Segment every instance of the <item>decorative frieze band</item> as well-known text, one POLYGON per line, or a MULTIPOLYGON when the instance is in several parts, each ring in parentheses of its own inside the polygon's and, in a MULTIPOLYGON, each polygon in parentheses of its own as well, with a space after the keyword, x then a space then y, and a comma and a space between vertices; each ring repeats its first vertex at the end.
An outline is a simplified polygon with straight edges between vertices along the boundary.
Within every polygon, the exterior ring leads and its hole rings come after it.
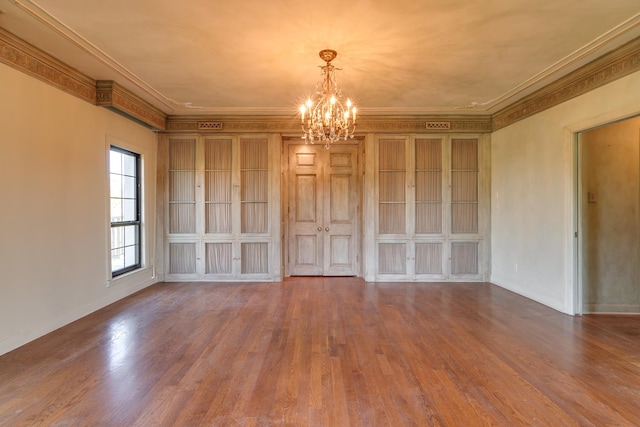
POLYGON ((567 101, 634 72, 640 71, 640 37, 628 43, 615 51, 608 53, 577 70, 539 90, 493 115, 492 124, 492 130, 494 131, 509 125, 567 101))
POLYGON ((165 130, 166 126, 166 115, 161 111, 123 87, 113 81, 100 80, 96 84, 96 105, 115 109, 147 125, 156 130, 165 130))
MULTIPOLYGON (((491 121, 490 116, 443 116, 417 116, 409 119, 390 116, 367 117, 363 115, 358 122, 356 132, 361 133, 373 132, 380 133, 390 132, 433 133, 451 132, 456 133, 485 133, 491 131, 491 121), (432 125, 437 122, 437 126, 432 125)), ((169 116, 167 120, 166 132, 284 132, 289 133, 302 132, 297 118, 284 118, 280 116, 261 116, 257 117, 219 116, 214 117, 202 116, 169 116), (209 126, 213 122, 217 126, 209 126)))
POLYGON ((22 40, 0 27, 0 61, 24 73, 41 80, 64 91, 91 103, 95 105, 96 95, 95 81, 22 40))

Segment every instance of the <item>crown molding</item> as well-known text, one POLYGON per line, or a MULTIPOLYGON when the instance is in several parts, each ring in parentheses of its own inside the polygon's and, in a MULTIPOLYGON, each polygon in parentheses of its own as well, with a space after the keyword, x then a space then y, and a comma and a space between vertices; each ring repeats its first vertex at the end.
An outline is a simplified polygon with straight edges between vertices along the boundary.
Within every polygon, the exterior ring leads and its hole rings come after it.
POLYGON ((536 114, 635 72, 640 71, 640 38, 636 38, 617 49, 600 57, 571 73, 555 81, 524 98, 492 115, 492 131, 497 130, 536 114))
POLYGON ((188 108, 191 103, 184 103, 170 99, 165 96, 134 73, 95 45, 51 14, 35 1, 29 0, 10 0, 12 4, 24 12, 32 18, 74 46, 122 77, 121 82, 128 82, 138 90, 157 102, 172 111, 178 108, 188 108))
POLYGON ((146 125, 155 130, 166 130, 166 116, 163 112, 115 82, 108 80, 100 80, 96 82, 96 105, 113 109, 146 125))
POLYGON ((96 102, 96 81, 70 67, 0 27, 0 62, 12 67, 22 72, 93 104, 96 102))
MULTIPOLYGON (((247 115, 237 114, 167 115, 161 110, 114 81, 97 81, 83 74, 0 27, 0 62, 5 64, 92 104, 107 107, 155 130, 171 132, 271 132, 300 133, 300 125, 297 115, 277 114, 247 115)), ((415 132, 419 133, 446 132, 468 132, 483 133, 498 130, 635 72, 640 71, 640 41, 639 37, 564 76, 493 114, 480 114, 476 111, 455 114, 426 112, 422 114, 360 114, 358 133, 375 132, 415 132)))
POLYGON ((5 30, 0 27, 0 62, 5 64, 92 104, 113 109, 155 130, 164 130, 166 116, 163 112, 113 81, 97 81, 83 74, 5 30))
MULTIPOLYGON (((491 132, 491 118, 488 114, 484 116, 446 115, 421 115, 409 116, 381 115, 379 116, 361 116, 357 123, 356 133, 374 132, 379 133, 396 133, 400 132, 423 133, 486 133, 491 132)), ((223 115, 213 116, 204 115, 200 116, 178 116, 167 116, 166 127, 166 133, 186 133, 257 132, 301 133, 300 119, 296 116, 256 116, 252 117, 242 116, 227 116, 223 115)))

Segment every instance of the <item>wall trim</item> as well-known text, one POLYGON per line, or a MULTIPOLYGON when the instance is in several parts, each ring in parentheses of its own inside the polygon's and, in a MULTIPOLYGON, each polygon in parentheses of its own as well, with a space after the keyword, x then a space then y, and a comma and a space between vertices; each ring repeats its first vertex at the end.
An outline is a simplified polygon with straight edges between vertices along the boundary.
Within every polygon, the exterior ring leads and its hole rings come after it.
POLYGON ((5 30, 0 27, 0 62, 5 64, 92 104, 109 108, 131 119, 155 130, 165 130, 166 115, 160 110, 123 87, 114 81, 95 80, 87 76, 5 30))
POLYGON ((0 62, 12 67, 22 72, 93 104, 96 102, 96 81, 40 50, 0 27, 0 62))
POLYGON ((556 300, 538 295, 529 289, 518 286, 513 286, 508 284, 508 280, 503 280, 492 276, 489 282, 494 285, 514 293, 551 308, 561 313, 572 315, 575 314, 567 312, 566 308, 556 300))
POLYGON ((495 131, 576 97, 635 72, 640 71, 640 36, 617 49, 604 55, 582 67, 503 109, 492 116, 492 130, 495 131))
POLYGON ((156 130, 165 130, 166 126, 166 116, 163 112, 112 80, 98 80, 96 83, 96 105, 113 109, 156 130))
MULTIPOLYGON (((356 133, 374 132, 379 133, 454 133, 491 133, 491 117, 487 115, 431 115, 398 116, 392 115, 368 116, 361 116, 357 123, 356 133), (439 123, 438 127, 432 124, 439 123)), ((166 123, 166 129, 167 133, 194 132, 202 133, 243 132, 273 132, 301 134, 301 128, 298 116, 265 115, 257 116, 221 115, 217 116, 179 116, 168 116, 166 123), (209 125, 215 122, 215 126, 209 125)))

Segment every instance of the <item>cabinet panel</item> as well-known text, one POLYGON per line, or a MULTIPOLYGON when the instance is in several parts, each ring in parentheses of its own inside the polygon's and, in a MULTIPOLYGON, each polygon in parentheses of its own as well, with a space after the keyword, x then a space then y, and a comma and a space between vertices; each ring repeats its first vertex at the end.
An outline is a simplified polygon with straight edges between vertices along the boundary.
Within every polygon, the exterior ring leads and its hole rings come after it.
POLYGON ((416 265, 415 270, 415 274, 436 274, 438 275, 443 274, 443 244, 439 242, 435 243, 416 243, 415 248, 415 261, 416 265))
POLYGON ((241 272, 244 274, 265 274, 269 272, 269 249, 268 251, 269 244, 265 242, 254 242, 250 243, 241 243, 241 272))
POLYGON ((232 274, 232 243, 205 243, 206 265, 205 274, 232 274))
POLYGON ((451 273, 455 275, 474 275, 478 274, 479 261, 478 244, 477 242, 451 242, 451 273))
POLYGON ((170 263, 169 270, 170 274, 196 274, 196 243, 169 243, 170 259, 170 263))
POLYGON ((407 257, 406 258, 407 249, 405 243, 379 243, 378 248, 378 270, 380 274, 407 274, 407 269, 406 263, 407 257))

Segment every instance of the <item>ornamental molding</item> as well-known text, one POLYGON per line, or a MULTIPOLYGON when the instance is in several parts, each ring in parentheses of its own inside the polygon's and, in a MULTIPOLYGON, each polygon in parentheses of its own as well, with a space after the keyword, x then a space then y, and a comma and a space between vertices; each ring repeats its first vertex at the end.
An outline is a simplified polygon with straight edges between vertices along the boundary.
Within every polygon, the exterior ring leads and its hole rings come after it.
POLYGON ((492 131, 495 131, 555 106, 640 70, 640 38, 637 38, 617 49, 596 59, 588 64, 544 87, 519 101, 512 104, 492 116, 492 131))
MULTIPOLYGON (((92 104, 107 107, 153 129, 170 133, 185 132, 219 133, 224 132, 266 132, 296 134, 301 130, 298 116, 268 115, 226 115, 204 116, 182 115, 168 116, 159 109, 113 81, 96 81, 28 43, 0 27, 0 62, 5 64, 92 104)), ((357 133, 396 133, 489 133, 505 127, 640 70, 640 37, 630 42, 540 89, 492 115, 469 114, 379 115, 361 115, 357 125, 357 133)))
POLYGON ((16 69, 77 97, 94 104, 96 100, 96 81, 90 78, 38 49, 0 27, 0 62, 16 69))
MULTIPOLYGON (((390 115, 392 116, 361 116, 357 123, 356 132, 361 134, 370 132, 381 133, 387 132, 392 133, 404 132, 419 133, 487 133, 491 131, 491 119, 490 115, 478 116, 429 115, 406 118, 390 115), (429 126, 436 122, 439 126, 429 126)), ((291 134, 302 133, 298 117, 266 116, 254 116, 250 117, 217 115, 219 116, 168 116, 166 124, 166 133, 191 132, 207 133, 234 132, 275 132, 291 134)))
POLYGON ((166 130, 166 116, 163 112, 112 80, 100 80, 96 82, 96 105, 113 109, 130 117, 137 121, 141 122, 155 130, 166 130))

